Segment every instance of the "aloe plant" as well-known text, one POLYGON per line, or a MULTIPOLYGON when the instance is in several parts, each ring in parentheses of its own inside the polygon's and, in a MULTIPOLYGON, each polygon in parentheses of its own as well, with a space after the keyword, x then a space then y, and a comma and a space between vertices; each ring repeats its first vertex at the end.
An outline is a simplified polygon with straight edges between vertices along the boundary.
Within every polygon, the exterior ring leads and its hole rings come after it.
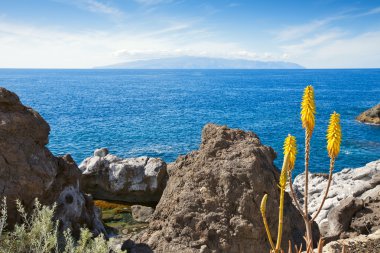
MULTIPOLYGON (((312 225, 322 208, 327 197, 332 180, 332 175, 334 168, 335 160, 339 153, 342 136, 340 122, 340 115, 335 112, 330 116, 330 120, 327 132, 327 149, 330 162, 329 177, 325 192, 319 207, 312 217, 308 216, 309 175, 310 143, 314 129, 316 109, 313 87, 310 85, 305 88, 301 104, 301 116, 302 126, 305 130, 305 159, 304 163, 305 171, 304 200, 303 210, 295 195, 292 183, 292 173, 295 163, 297 150, 295 137, 289 134, 284 143, 284 161, 282 166, 279 185, 280 191, 279 217, 278 226, 278 231, 276 244, 274 244, 266 218, 266 205, 268 197, 266 193, 262 200, 260 209, 265 229, 271 248, 271 253, 280 253, 284 251, 281 248, 283 221, 284 195, 286 183, 289 183, 290 192, 296 206, 303 218, 306 229, 305 235, 306 249, 307 253, 313 253, 312 225)), ((318 248, 317 252, 322 252, 324 243, 321 238, 318 243, 318 248)), ((301 252, 302 247, 298 248, 295 245, 295 252, 301 252)), ((292 253, 292 245, 290 241, 288 252, 292 253)))

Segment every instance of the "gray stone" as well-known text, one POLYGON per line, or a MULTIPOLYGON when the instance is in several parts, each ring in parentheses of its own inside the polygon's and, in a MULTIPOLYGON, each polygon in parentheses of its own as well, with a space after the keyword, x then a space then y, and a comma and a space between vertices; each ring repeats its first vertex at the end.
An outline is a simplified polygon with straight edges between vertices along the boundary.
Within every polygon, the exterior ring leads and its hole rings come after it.
POLYGON ((94 158, 95 156, 102 157, 106 157, 104 156, 108 155, 109 151, 107 148, 99 148, 101 149, 96 149, 94 152, 94 158))
POLYGON ((140 205, 133 205, 132 207, 131 205, 132 215, 133 219, 134 219, 139 222, 149 222, 149 221, 151 218, 154 211, 155 210, 151 207, 144 206, 140 205))
MULTIPOLYGON (((87 158, 78 166, 82 170, 81 185, 84 192, 92 194, 94 198, 126 202, 138 204, 146 203, 153 204, 157 204, 166 185, 168 177, 166 167, 166 163, 162 160, 158 158, 143 157, 133 158, 120 158, 111 154, 103 156, 95 156, 87 158)), ((93 154, 98 153, 105 154, 105 152, 95 152, 93 154)))

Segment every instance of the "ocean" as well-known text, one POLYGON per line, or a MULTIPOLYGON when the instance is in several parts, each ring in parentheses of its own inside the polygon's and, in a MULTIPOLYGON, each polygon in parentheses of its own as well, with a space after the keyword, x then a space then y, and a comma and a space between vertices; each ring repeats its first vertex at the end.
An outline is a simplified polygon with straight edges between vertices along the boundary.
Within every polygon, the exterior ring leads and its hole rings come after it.
POLYGON ((310 84, 314 86, 317 110, 316 125, 311 144, 310 168, 312 172, 327 172, 329 164, 325 137, 330 113, 335 111, 341 114, 343 138, 341 152, 336 161, 336 172, 342 169, 362 166, 371 161, 380 159, 380 127, 362 124, 354 120, 358 114, 380 102, 380 69, 323 70, 130 70, 52 70, 0 69, 0 85, 18 94, 22 102, 38 111, 51 126, 49 149, 56 155, 70 153, 78 164, 93 153, 94 149, 107 146, 112 154, 125 157, 146 156, 162 157, 166 162, 173 162, 177 157, 199 147, 202 127, 207 123, 212 122, 255 132, 260 138, 263 144, 273 147, 279 155, 275 162, 279 168, 282 162, 282 143, 288 133, 296 136, 299 150, 294 174, 300 173, 303 169, 304 134, 300 120, 300 104, 304 87, 310 84))

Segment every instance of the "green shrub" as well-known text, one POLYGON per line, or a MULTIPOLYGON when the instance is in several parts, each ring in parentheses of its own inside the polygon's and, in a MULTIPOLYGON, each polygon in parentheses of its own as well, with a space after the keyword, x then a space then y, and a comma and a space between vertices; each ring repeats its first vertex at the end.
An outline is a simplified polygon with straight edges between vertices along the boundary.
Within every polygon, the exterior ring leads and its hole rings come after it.
POLYGON ((17 209, 22 218, 22 224, 16 224, 12 231, 6 231, 6 222, 7 218, 6 199, 4 198, 1 206, 0 217, 0 253, 53 253, 108 253, 112 251, 110 245, 101 234, 97 238, 92 238, 92 233, 86 228, 81 229, 80 238, 78 241, 74 240, 69 230, 64 231, 61 237, 58 232, 58 222, 53 220, 54 211, 56 206, 54 204, 52 207, 41 205, 37 198, 35 201, 35 206, 31 214, 28 216, 20 201, 17 201, 17 209), (62 241, 64 243, 58 243, 62 241))

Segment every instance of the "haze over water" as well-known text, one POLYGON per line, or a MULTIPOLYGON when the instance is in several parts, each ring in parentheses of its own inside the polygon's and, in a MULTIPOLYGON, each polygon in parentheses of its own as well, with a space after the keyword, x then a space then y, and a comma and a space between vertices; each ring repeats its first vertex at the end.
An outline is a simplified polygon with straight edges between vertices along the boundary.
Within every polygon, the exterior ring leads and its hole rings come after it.
POLYGON ((177 156, 199 148, 202 127, 209 122, 220 124, 255 132, 264 144, 273 147, 279 155, 275 162, 278 167, 282 161, 282 142, 289 132, 297 137, 299 152, 296 163, 295 175, 303 170, 303 141, 304 136, 299 115, 303 88, 310 84, 314 86, 317 110, 316 125, 311 145, 311 170, 315 172, 327 172, 329 162, 325 147, 325 135, 329 116, 334 110, 341 114, 343 137, 341 152, 336 163, 336 171, 349 167, 358 167, 380 158, 380 127, 361 124, 354 120, 358 114, 380 102, 380 69, 324 70, 48 70, 0 69, 0 85, 19 95, 23 103, 34 108, 47 120, 51 127, 49 147, 55 155, 70 153, 79 164, 85 157, 90 156, 95 148, 108 147, 111 153, 121 156, 130 157, 145 155, 159 157, 168 162, 174 161, 177 156))

